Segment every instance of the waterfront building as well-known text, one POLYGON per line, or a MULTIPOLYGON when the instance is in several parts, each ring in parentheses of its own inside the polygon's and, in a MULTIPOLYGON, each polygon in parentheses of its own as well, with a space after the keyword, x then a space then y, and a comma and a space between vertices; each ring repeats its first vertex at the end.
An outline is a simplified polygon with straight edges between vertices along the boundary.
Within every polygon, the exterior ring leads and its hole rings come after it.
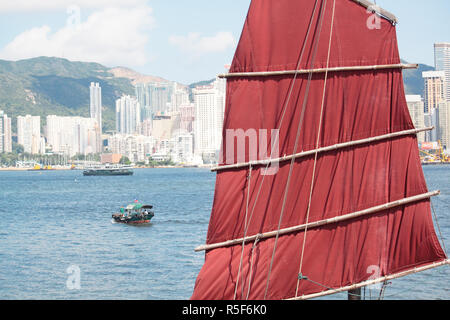
MULTIPOLYGON (((423 128, 425 127, 424 116, 424 103, 421 96, 419 95, 406 95, 406 99, 408 108, 415 128, 423 128)), ((425 141, 425 132, 421 132, 417 134, 418 142, 421 143, 425 141)))
POLYGON ((96 119, 92 118, 72 117, 62 117, 54 115, 48 115, 47 120, 46 131, 47 143, 52 149, 53 153, 62 153, 71 156, 71 157, 77 154, 81 154, 85 155, 89 154, 98 153, 103 151, 97 147, 102 144, 99 140, 99 127, 96 119))
POLYGON ((8 117, 4 112, 5 111, 0 110, 0 153, 8 153, 12 152, 12 141, 11 122, 11 118, 8 117))
POLYGON ((195 111, 195 106, 192 102, 188 104, 183 104, 179 106, 180 118, 180 130, 190 133, 192 133, 194 129, 195 111))
POLYGON ((189 105, 190 103, 189 94, 186 88, 174 82, 173 85, 173 91, 171 99, 171 106, 169 111, 174 112, 178 112, 181 106, 189 105))
POLYGON ((447 150, 450 150, 450 101, 448 101, 440 103, 438 111, 439 115, 439 131, 441 143, 443 147, 447 150))
POLYGON ((127 95, 122 97, 116 101, 116 129, 117 133, 124 134, 136 134, 140 133, 141 129, 141 109, 140 104, 136 98, 127 95))
POLYGON ((431 113, 431 109, 437 109, 440 103, 446 101, 445 89, 444 91, 445 85, 445 71, 429 71, 421 73, 423 77, 425 82, 424 91, 424 113, 431 113))
POLYGON ((445 75, 445 83, 446 101, 450 100, 450 43, 446 42, 442 43, 434 43, 435 65, 435 69, 438 71, 444 71, 445 75))
POLYGON ((172 138, 173 150, 172 155, 171 153, 171 158, 173 162, 178 163, 189 164, 194 162, 194 141, 192 133, 181 133, 176 135, 172 138))
POLYGON ((217 161, 217 155, 220 149, 222 140, 222 132, 224 115, 225 99, 225 80, 220 79, 216 79, 216 81, 210 85, 197 87, 193 91, 195 110, 194 132, 195 146, 195 154, 196 154, 212 161, 217 161))
POLYGON ((174 133, 178 131, 179 123, 179 113, 168 114, 164 114, 158 113, 154 116, 153 120, 152 135, 155 139, 159 141, 164 140, 170 140, 174 133))
POLYGON ((424 122, 426 127, 434 127, 434 129, 425 133, 425 141, 428 142, 436 142, 439 138, 439 110, 440 109, 436 108, 431 110, 429 113, 425 113, 424 116, 424 122))
POLYGON ((132 135, 128 134, 116 134, 109 137, 108 140, 108 144, 109 148, 112 153, 117 154, 128 157, 130 161, 135 162, 143 162, 153 153, 156 143, 155 138, 136 134, 132 135))
POLYGON ((156 82, 152 83, 139 83, 135 85, 135 93, 136 97, 142 108, 142 112, 141 117, 143 120, 151 118, 158 112, 167 112, 169 111, 172 99, 172 94, 174 90, 174 84, 170 82, 156 82))
POLYGON ((36 154, 45 153, 45 147, 42 151, 41 144, 41 133, 40 126, 41 128, 40 120, 40 116, 35 116, 27 115, 25 116, 17 116, 17 136, 18 144, 22 145, 25 153, 36 154))

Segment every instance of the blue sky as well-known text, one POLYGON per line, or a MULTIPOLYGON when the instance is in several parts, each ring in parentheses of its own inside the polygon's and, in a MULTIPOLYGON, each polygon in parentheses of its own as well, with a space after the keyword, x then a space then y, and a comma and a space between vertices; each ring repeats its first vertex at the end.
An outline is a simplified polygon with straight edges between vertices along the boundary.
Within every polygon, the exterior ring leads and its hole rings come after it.
MULTIPOLYGON (((43 55, 64 57, 72 60, 95 61, 111 67, 120 66, 129 67, 141 73, 160 76, 164 78, 186 84, 211 78, 224 71, 224 65, 230 63, 246 16, 250 0, 86 0, 22 0, 8 1, 2 0, 0 4, 0 59, 15 60, 43 55)), ((450 42, 449 0, 377 0, 377 4, 396 15, 400 22, 397 28, 401 56, 408 61, 433 65, 433 42, 450 42)))

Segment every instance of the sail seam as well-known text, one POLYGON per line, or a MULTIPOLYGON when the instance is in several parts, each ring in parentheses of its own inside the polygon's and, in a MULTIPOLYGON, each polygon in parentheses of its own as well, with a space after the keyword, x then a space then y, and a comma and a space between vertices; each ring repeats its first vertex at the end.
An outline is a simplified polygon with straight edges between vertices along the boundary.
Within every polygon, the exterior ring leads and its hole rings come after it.
MULTIPOLYGON (((301 231, 307 228, 315 228, 327 225, 334 224, 356 218, 376 213, 400 206, 429 199, 440 194, 440 191, 434 191, 398 200, 359 211, 331 218, 296 226, 281 229, 279 231, 272 231, 246 237, 244 241, 248 242, 253 241, 257 238, 261 241, 261 240, 275 237, 277 233, 283 235, 301 231)), ((244 238, 239 238, 218 243, 199 246, 194 251, 205 251, 219 248, 232 246, 238 244, 242 244, 244 238)))
POLYGON ((219 74, 218 77, 221 78, 246 77, 253 77, 276 76, 301 74, 318 73, 332 72, 353 71, 370 71, 390 69, 417 69, 419 64, 405 64, 401 63, 399 64, 387 64, 379 65, 357 66, 332 67, 330 68, 303 69, 295 70, 264 71, 248 72, 235 72, 224 74, 219 74))
POLYGON ((300 158, 313 155, 316 153, 320 153, 337 150, 353 146, 386 140, 390 138, 395 138, 403 136, 411 135, 426 131, 430 131, 434 129, 434 127, 429 127, 425 128, 415 129, 401 131, 383 135, 352 141, 341 143, 307 151, 305 151, 291 155, 287 155, 283 157, 270 159, 253 161, 249 162, 226 165, 221 166, 212 168, 211 171, 219 171, 231 169, 235 169, 244 167, 248 167, 250 165, 254 166, 265 165, 273 163, 285 162, 294 158, 300 158))

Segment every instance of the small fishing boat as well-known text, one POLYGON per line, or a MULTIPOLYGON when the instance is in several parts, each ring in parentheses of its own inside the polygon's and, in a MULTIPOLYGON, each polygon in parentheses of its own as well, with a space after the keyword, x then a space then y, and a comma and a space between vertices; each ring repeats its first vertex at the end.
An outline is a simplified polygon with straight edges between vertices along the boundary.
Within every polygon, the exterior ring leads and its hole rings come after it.
POLYGON ((150 223, 150 221, 154 216, 154 212, 150 210, 154 207, 150 205, 145 205, 138 203, 134 203, 120 209, 120 212, 112 215, 113 220, 118 223, 131 224, 146 224, 150 223))

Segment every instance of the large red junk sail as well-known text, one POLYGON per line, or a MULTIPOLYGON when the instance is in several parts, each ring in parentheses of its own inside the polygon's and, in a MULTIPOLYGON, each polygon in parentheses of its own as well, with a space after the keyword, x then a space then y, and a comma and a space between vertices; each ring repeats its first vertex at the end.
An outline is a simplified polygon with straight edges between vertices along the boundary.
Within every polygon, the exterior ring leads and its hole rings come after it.
POLYGON ((216 189, 206 244, 218 246, 206 247, 205 263, 197 279, 192 299, 289 299, 349 286, 437 263, 447 263, 446 257, 436 236, 430 212, 430 197, 420 163, 415 130, 408 111, 404 94, 401 63, 398 51, 395 27, 391 20, 377 16, 356 0, 253 0, 228 77, 221 166, 217 174, 216 189), (245 160, 239 158, 238 149, 227 136, 227 132, 239 131, 269 132, 266 152, 273 158, 280 157, 278 167, 271 175, 264 170, 269 166, 273 169, 276 163, 262 164, 252 162, 251 148, 247 146, 245 160), (295 226, 304 226, 293 231, 280 232, 295 226), (275 138, 269 134, 274 128, 279 133, 275 138), (331 150, 321 148, 344 144, 331 150), (271 148, 277 141, 279 145, 278 151, 271 148), (299 153, 303 156, 282 158, 299 153))

